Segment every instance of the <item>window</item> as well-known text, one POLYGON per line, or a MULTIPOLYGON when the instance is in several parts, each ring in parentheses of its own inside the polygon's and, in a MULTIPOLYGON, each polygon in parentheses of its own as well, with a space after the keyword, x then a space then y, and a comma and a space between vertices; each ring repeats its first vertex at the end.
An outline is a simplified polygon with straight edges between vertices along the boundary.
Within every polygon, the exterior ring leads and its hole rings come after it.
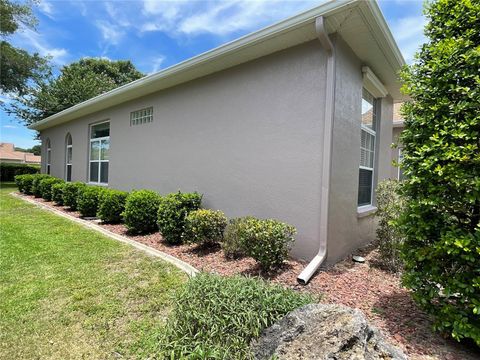
POLYGON ((70 182, 72 178, 72 138, 70 134, 67 134, 66 141, 66 151, 65 160, 66 164, 65 175, 65 181, 70 182))
POLYGON ((89 171, 89 182, 93 183, 108 184, 109 151, 109 144, 110 126, 109 122, 102 122, 104 123, 96 124, 91 126, 90 139, 89 171))
POLYGON ((364 89, 362 99, 362 110, 361 133, 360 162, 359 173, 358 206, 372 205, 373 190, 374 176, 376 129, 377 123, 377 101, 369 92, 364 89))
POLYGON ((144 124, 153 122, 153 107, 148 107, 150 108, 147 108, 131 112, 130 115, 130 124, 131 126, 144 124))
POLYGON ((50 176, 51 170, 51 146, 50 139, 47 138, 46 143, 46 174, 49 174, 50 176))

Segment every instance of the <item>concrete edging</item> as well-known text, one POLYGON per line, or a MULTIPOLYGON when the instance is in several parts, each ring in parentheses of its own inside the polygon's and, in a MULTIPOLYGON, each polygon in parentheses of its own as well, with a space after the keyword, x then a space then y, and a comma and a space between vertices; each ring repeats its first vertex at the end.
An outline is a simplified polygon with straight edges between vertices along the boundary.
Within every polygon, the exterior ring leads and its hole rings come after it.
POLYGON ((73 221, 81 225, 86 228, 97 231, 106 236, 113 239, 130 245, 142 251, 151 256, 158 257, 174 265, 186 273, 191 277, 195 276, 200 271, 189 264, 173 256, 143 244, 130 239, 124 236, 116 234, 112 232, 86 220, 74 217, 54 208, 31 199, 24 197, 12 192, 10 195, 41 208, 47 210, 65 218, 73 221))

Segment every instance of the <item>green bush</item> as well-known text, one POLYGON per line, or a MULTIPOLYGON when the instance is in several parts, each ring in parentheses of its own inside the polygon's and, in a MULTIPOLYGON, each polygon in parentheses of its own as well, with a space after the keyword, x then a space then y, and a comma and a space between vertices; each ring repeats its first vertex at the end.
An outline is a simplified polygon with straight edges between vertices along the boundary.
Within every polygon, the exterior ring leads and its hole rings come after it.
POLYGON ((293 226, 271 219, 259 219, 251 218, 245 221, 245 227, 241 234, 241 243, 247 255, 253 258, 259 263, 263 270, 268 272, 281 266, 288 257, 289 250, 294 241, 294 237, 296 230, 293 226))
POLYGON ((209 210, 205 209, 201 209, 190 212, 186 217, 185 236, 186 241, 204 245, 219 243, 223 241, 223 233, 227 224, 227 219, 224 213, 220 211, 209 210))
POLYGON ((52 199, 52 185, 60 183, 64 183, 64 180, 58 178, 52 177, 48 177, 43 179, 39 182, 39 186, 40 192, 42 198, 47 201, 51 201, 52 199))
POLYGON ((398 272, 402 267, 402 262, 400 254, 401 247, 403 243, 403 237, 398 227, 398 221, 400 216, 404 209, 404 201, 400 194, 401 183, 395 180, 386 180, 379 183, 376 190, 377 208, 376 215, 379 219, 378 226, 376 232, 379 251, 379 261, 382 267, 393 272, 398 272))
POLYGON ((97 215, 103 222, 108 223, 118 223, 122 221, 122 214, 125 209, 125 205, 128 194, 128 192, 118 190, 110 189, 105 189, 101 194, 99 200, 99 204, 98 208, 97 215))
POLYGON ((271 285, 264 281, 238 276, 228 277, 206 274, 200 274, 187 282, 176 295, 174 309, 167 322, 164 333, 160 336, 159 351, 159 358, 178 359, 249 359, 253 357, 249 347, 251 340, 259 336, 264 328, 268 327, 291 311, 314 301, 312 296, 295 292, 275 285, 271 285))
POLYGON ((19 191, 20 192, 24 193, 25 191, 25 184, 24 186, 26 176, 30 176, 27 174, 23 174, 21 175, 16 175, 14 178, 15 183, 19 191))
POLYGON ((77 199, 77 208, 80 213, 83 217, 95 217, 97 213, 100 195, 105 189, 99 186, 86 186, 83 191, 79 192, 77 199))
POLYGON ((63 201, 64 205, 70 207, 71 210, 76 210, 77 208, 77 199, 79 195, 86 187, 87 186, 83 183, 79 182, 66 182, 63 191, 63 201))
POLYGON ((402 110, 405 120, 405 129, 401 136, 403 158, 401 166, 406 176, 402 192, 407 200, 406 209, 401 219, 401 226, 405 239, 402 251, 404 262, 403 282, 412 292, 414 298, 423 309, 433 316, 435 329, 450 334, 456 339, 469 338, 480 345, 480 147, 479 139, 480 123, 480 82, 479 78, 480 58, 480 28, 479 24, 480 2, 467 0, 440 0, 426 2, 425 14, 428 20, 425 30, 427 41, 420 50, 414 63, 403 71, 404 89, 412 101, 404 105, 402 110))
POLYGON ((226 227, 223 240, 221 244, 225 257, 229 259, 236 259, 245 256, 245 251, 242 242, 245 236, 243 235, 245 228, 246 220, 253 219, 255 218, 251 217, 241 217, 239 218, 231 219, 226 227))
POLYGON ((185 229, 185 223, 186 217, 191 211, 198 210, 201 204, 202 196, 196 192, 192 193, 182 193, 180 192, 169 194, 161 199, 158 211, 158 216, 157 221, 158 227, 163 238, 168 244, 180 244, 183 240, 185 229))
POLYGON ((129 231, 135 233, 145 233, 152 232, 157 230, 156 218, 160 200, 159 194, 153 191, 147 190, 138 190, 130 193, 127 198, 125 205, 125 209, 123 213, 125 224, 129 231))
POLYGON ((14 181, 15 175, 31 174, 35 174, 40 173, 40 167, 35 165, 24 164, 4 163, 0 163, 0 181, 14 181))
POLYGON ((25 194, 30 195, 32 194, 32 187, 35 176, 34 174, 26 174, 22 175, 22 182, 21 180, 23 190, 22 190, 25 194))
POLYGON ((58 205, 63 205, 63 191, 65 186, 65 182, 61 182, 63 183, 56 183, 52 185, 51 190, 52 196, 52 200, 58 205))
POLYGON ((42 197, 40 183, 43 179, 48 178, 53 178, 49 175, 45 174, 35 174, 32 176, 34 176, 31 187, 31 191, 34 196, 37 197, 42 197))

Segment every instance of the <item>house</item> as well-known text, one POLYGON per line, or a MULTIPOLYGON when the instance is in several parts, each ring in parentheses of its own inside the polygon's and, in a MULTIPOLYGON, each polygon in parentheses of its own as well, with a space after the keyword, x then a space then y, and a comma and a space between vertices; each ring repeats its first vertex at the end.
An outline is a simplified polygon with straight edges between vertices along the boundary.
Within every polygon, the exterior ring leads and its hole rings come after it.
POLYGON ((34 124, 31 128, 39 131, 43 145, 42 171, 58 177, 126 190, 148 188, 165 194, 179 190, 203 192, 205 207, 223 210, 230 217, 249 215, 280 219, 298 228, 297 241, 291 253, 297 258, 312 261, 301 278, 306 279, 326 259, 329 264, 337 261, 375 237, 375 185, 383 179, 390 177, 393 104, 402 100, 397 73, 405 63, 376 1, 339 0, 329 2, 173 66, 81 103, 34 124))
POLYGON ((13 143, 0 143, 0 163, 16 163, 29 164, 40 165, 41 161, 41 157, 28 152, 24 152, 15 150, 15 147, 13 143))

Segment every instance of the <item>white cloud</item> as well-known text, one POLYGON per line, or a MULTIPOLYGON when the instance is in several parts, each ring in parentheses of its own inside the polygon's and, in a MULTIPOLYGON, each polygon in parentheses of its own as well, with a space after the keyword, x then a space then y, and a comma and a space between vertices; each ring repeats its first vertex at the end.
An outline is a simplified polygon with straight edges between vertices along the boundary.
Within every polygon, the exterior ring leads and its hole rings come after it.
POLYGON ((59 65, 63 65, 66 61, 69 55, 67 50, 63 48, 58 48, 50 46, 46 40, 38 33, 25 27, 22 31, 18 32, 17 38, 19 42, 25 45, 38 53, 43 56, 48 56, 52 57, 53 62, 59 65))
POLYGON ((38 4, 39 9, 45 14, 51 18, 53 18, 54 11, 53 6, 50 2, 45 0, 41 0, 38 4))
POLYGON ((103 20, 98 20, 95 24, 100 31, 103 39, 107 44, 111 44, 115 45, 119 43, 125 33, 120 27, 110 22, 103 20))
POLYGON ((16 129, 17 127, 18 126, 10 125, 3 125, 3 128, 12 129, 16 129))
POLYGON ((159 71, 163 62, 165 61, 166 57, 162 55, 159 56, 152 60, 152 70, 150 73, 150 74, 155 73, 159 71))
POLYGON ((393 22, 391 27, 392 33, 396 40, 408 64, 413 61, 415 52, 419 49, 420 45, 426 41, 423 31, 425 25, 427 21, 425 17, 421 16, 402 17, 393 22))

